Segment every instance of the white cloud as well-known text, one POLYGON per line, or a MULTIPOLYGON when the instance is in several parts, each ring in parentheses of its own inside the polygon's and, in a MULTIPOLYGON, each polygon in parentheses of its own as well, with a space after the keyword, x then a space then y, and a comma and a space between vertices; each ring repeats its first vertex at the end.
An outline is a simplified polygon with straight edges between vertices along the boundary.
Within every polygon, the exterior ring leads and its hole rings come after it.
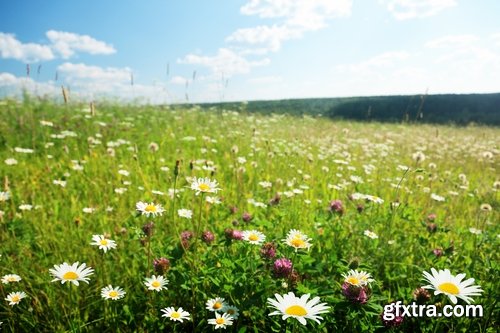
POLYGON ((75 52, 84 52, 95 55, 96 54, 103 54, 107 55, 115 53, 116 51, 113 46, 101 41, 99 41, 87 35, 81 35, 68 32, 50 30, 46 32, 47 38, 51 41, 51 46, 63 59, 67 59, 75 54, 75 52))
POLYGON ((180 76, 174 76, 170 81, 170 83, 178 85, 186 85, 186 82, 188 82, 188 79, 184 77, 180 76))
POLYGON ((426 47, 431 48, 441 48, 458 47, 462 48, 464 47, 468 47, 473 44, 480 40, 477 36, 470 34, 465 34, 463 35, 453 35, 441 37, 430 41, 425 44, 426 47))
POLYGON ((234 51, 226 48, 220 48, 215 56, 202 56, 193 54, 189 54, 182 59, 179 59, 178 62, 184 64, 192 64, 207 67, 215 74, 223 73, 225 77, 230 77, 235 74, 244 74, 249 73, 252 67, 263 66, 269 64, 269 59, 265 58, 257 61, 250 61, 234 51))
POLYGON ((13 59, 28 63, 32 62, 36 62, 50 60, 54 59, 54 55, 50 47, 34 43, 22 43, 16 39, 15 35, 0 32, 0 56, 5 59, 13 59))
POLYGON ((446 9, 457 5, 457 0, 379 0, 385 6, 397 20, 402 20, 427 17, 435 15, 446 9))
POLYGON ((55 86, 51 81, 42 83, 36 82, 32 79, 27 77, 17 77, 9 73, 4 72, 0 74, 0 87, 2 87, 2 93, 0 96, 8 95, 6 96, 20 96, 24 90, 35 94, 39 96, 44 96, 48 95, 52 96, 61 93, 60 88, 55 86))
POLYGON ((107 83, 126 82, 130 83, 131 77, 131 69, 127 67, 123 68, 116 68, 112 67, 104 68, 97 66, 90 66, 82 63, 76 64, 67 62, 58 66, 57 70, 66 80, 70 81, 83 80, 104 81, 107 83))
POLYGON ((228 37, 227 36, 226 41, 233 42, 247 43, 252 45, 259 44, 265 44, 266 48, 272 51, 277 51, 280 49, 282 42, 287 40, 301 37, 302 33, 300 30, 291 28, 284 25, 276 25, 270 26, 264 25, 251 28, 247 28, 239 29, 234 32, 228 37))
POLYGON ((304 32, 317 30, 327 27, 327 20, 337 17, 344 17, 350 15, 352 6, 352 0, 252 0, 240 8, 241 13, 245 15, 256 15, 262 18, 272 18, 281 20, 279 24, 269 25, 262 25, 255 27, 238 29, 225 39, 230 42, 247 43, 253 45, 258 44, 262 44, 266 46, 268 50, 274 52, 279 50, 283 41, 300 38, 302 37, 304 32))

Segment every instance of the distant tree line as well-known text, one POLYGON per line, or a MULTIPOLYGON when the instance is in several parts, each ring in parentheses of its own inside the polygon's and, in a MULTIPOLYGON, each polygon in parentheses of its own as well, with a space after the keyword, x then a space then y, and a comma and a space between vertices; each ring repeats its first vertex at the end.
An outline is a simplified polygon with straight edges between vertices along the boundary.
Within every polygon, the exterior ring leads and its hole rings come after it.
POLYGON ((294 99, 282 100, 262 101, 214 103, 202 104, 202 108, 221 108, 243 112, 268 114, 273 113, 285 113, 298 116, 302 115, 323 116, 335 119, 341 119, 363 121, 432 123, 466 125, 472 123, 500 126, 500 93, 493 94, 454 94, 432 95, 359 97, 339 98, 294 99))

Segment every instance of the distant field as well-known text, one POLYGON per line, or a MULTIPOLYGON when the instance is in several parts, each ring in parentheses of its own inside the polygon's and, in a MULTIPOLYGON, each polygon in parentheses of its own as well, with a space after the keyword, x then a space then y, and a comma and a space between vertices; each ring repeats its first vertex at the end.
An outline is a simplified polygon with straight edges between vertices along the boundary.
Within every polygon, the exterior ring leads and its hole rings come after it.
POLYGON ((457 127, 419 124, 411 125, 333 121, 324 117, 294 117, 286 115, 240 113, 217 107, 209 111, 194 107, 173 107, 98 105, 92 110, 86 105, 61 105, 35 101, 18 102, 0 100, 0 273, 1 277, 0 329, 5 332, 203 332, 225 327, 226 331, 235 332, 494 332, 499 324, 499 304, 500 128, 479 126, 457 127), (435 305, 439 311, 458 297, 458 305, 475 304, 483 306, 483 317, 404 318, 400 321, 382 320, 383 307, 397 300, 409 305, 417 297, 420 304, 435 305), (290 292, 299 297, 306 294, 324 304, 288 303, 277 309, 280 297, 290 292), (416 289, 431 284, 423 275, 432 270, 449 270, 452 276, 442 277, 427 293, 416 289), (462 282, 472 277, 482 291, 468 295, 462 282), (65 263, 85 263, 92 271, 59 266, 65 263), (189 313, 182 322, 176 320, 181 308, 189 313), (446 294, 434 295, 434 289, 439 289, 446 294))

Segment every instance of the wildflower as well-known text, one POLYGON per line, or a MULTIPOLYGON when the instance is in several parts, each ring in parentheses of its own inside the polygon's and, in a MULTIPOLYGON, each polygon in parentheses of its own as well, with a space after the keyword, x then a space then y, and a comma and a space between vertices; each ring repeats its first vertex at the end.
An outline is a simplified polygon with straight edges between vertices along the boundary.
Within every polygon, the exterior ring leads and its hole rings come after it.
POLYGON ((67 183, 66 181, 58 179, 59 180, 53 180, 53 184, 56 185, 58 185, 62 187, 65 187, 67 183))
POLYGON ((272 312, 268 316, 277 315, 281 315, 283 320, 285 320, 290 317, 297 319, 302 325, 307 325, 307 319, 311 319, 318 323, 323 319, 319 314, 328 312, 329 307, 324 303, 320 303, 320 297, 315 297, 309 301, 310 294, 306 294, 298 298, 292 291, 287 294, 283 295, 275 294, 276 299, 268 298, 267 301, 270 305, 269 307, 273 307, 277 310, 272 312))
POLYGON ((274 243, 270 242, 268 242, 263 245, 260 250, 260 254, 263 258, 267 259, 271 259, 275 257, 276 255, 276 246, 274 243))
POLYGON ((87 207, 82 209, 83 213, 91 214, 91 213, 95 212, 96 209, 91 207, 87 207))
POLYGON ((236 320, 239 316, 239 310, 237 307, 230 305, 226 305, 223 309, 224 313, 228 314, 233 318, 231 319, 236 320))
POLYGON ((9 158, 4 161, 6 165, 12 166, 10 165, 15 165, 19 162, 15 159, 13 158, 9 158))
POLYGON ((130 175, 130 172, 126 170, 121 169, 119 170, 118 171, 119 174, 124 176, 127 177, 130 175))
POLYGON ((259 245, 264 241, 266 237, 263 233, 256 230, 245 230, 247 231, 243 231, 242 236, 243 236, 243 240, 248 241, 250 244, 259 245))
POLYGON ((158 292, 164 289, 168 289, 166 287, 167 283, 170 282, 161 275, 157 275, 159 276, 152 275, 152 277, 150 278, 146 278, 144 283, 148 289, 149 290, 153 290, 158 292))
POLYGON ((412 155, 413 161, 414 159, 417 163, 419 162, 423 162, 426 158, 425 154, 420 151, 418 151, 412 155))
POLYGON ((217 181, 212 181, 208 178, 194 178, 194 179, 191 184, 190 188, 195 191, 197 196, 201 193, 217 193, 217 191, 221 189, 217 187, 218 185, 217 181))
POLYGON ((443 250, 439 248, 437 248, 432 251, 435 256, 439 258, 440 257, 443 255, 443 250))
POLYGON ((435 223, 427 223, 427 230, 432 233, 436 231, 437 229, 437 224, 435 223))
POLYGON ((488 212, 492 210, 492 206, 490 204, 484 203, 485 204, 481 204, 480 207, 481 211, 483 211, 488 212))
POLYGON ((439 202, 444 202, 445 200, 445 198, 434 193, 431 194, 431 199, 432 199, 439 202))
POLYGON ((155 218, 157 214, 161 216, 164 211, 165 211, 162 206, 158 204, 154 204, 153 202, 149 203, 143 202, 137 202, 136 205, 136 210, 141 212, 142 215, 146 215, 148 218, 151 214, 155 218))
POLYGON ((216 297, 217 298, 209 299, 206 303, 206 309, 210 310, 208 311, 213 311, 217 312, 219 311, 223 311, 224 307, 228 306, 227 305, 225 302, 224 298, 216 297))
POLYGON ((178 216, 181 217, 185 218, 190 219, 192 218, 192 214, 193 214, 192 210, 186 209, 180 209, 176 212, 178 212, 178 216))
POLYGON ((378 235, 373 232, 369 230, 365 230, 364 233, 364 235, 372 239, 377 239, 378 237, 378 235))
POLYGON ((157 152, 159 149, 159 145, 157 143, 153 142, 151 142, 148 147, 150 151, 155 152, 157 152))
POLYGON ((190 313, 186 311, 184 311, 182 307, 178 308, 176 311, 174 307, 168 307, 160 310, 163 312, 162 317, 164 317, 168 318, 173 321, 178 321, 182 323, 184 319, 185 320, 190 320, 190 313))
POLYGON ((22 280, 20 276, 16 274, 6 274, 8 275, 4 275, 1 279, 1 282, 4 284, 10 284, 8 283, 18 282, 22 280))
POLYGON ((270 188, 272 187, 272 183, 268 181, 263 181, 259 182, 259 185, 264 188, 270 188))
POLYGON ((432 213, 427 216, 427 220, 431 222, 435 220, 437 217, 438 216, 434 213, 432 213))
POLYGON ((7 301, 8 301, 10 306, 13 306, 19 304, 21 300, 27 296, 25 292, 10 292, 5 299, 7 301))
POLYGON ((343 204, 341 200, 334 200, 330 202, 330 208, 329 206, 330 212, 334 213, 334 212, 340 215, 343 215, 344 213, 344 209, 343 204))
POLYGON ((222 203, 222 202, 218 197, 212 196, 206 196, 205 200, 206 200, 207 203, 217 205, 222 203))
POLYGON ((220 314, 216 312, 215 315, 216 315, 215 319, 208 319, 208 323, 212 325, 215 325, 215 329, 224 328, 225 330, 226 326, 231 326, 233 323, 233 319, 230 315, 226 313, 220 314))
POLYGON ((205 244, 210 244, 215 240, 215 236, 211 231, 207 230, 203 231, 203 232, 201 237, 203 242, 207 243, 205 244))
POLYGON ((10 197, 10 193, 7 191, 3 192, 5 191, 0 191, 0 202, 6 202, 10 197))
POLYGON ((28 210, 32 210, 33 206, 29 204, 23 204, 19 206, 19 209, 23 211, 28 210))
POLYGON ((126 293, 122 288, 118 287, 112 287, 112 285, 108 285, 108 286, 101 289, 101 296, 105 299, 117 300, 122 298, 124 297, 126 293))
POLYGON ((300 231, 295 229, 291 229, 288 234, 286 239, 283 239, 283 242, 288 245, 292 247, 297 251, 299 249, 309 248, 312 244, 308 243, 311 239, 300 231))
POLYGON ((479 296, 484 291, 477 285, 473 285, 475 279, 471 278, 462 282, 465 277, 466 273, 462 273, 455 276, 450 273, 449 269, 435 271, 437 270, 431 267, 431 274, 427 272, 423 271, 424 279, 431 284, 421 287, 427 289, 434 289, 434 295, 443 294, 449 297, 453 304, 457 304, 459 298, 463 299, 468 305, 473 300, 470 296, 479 296))
POLYGON ((479 235, 482 234, 482 231, 479 229, 471 227, 470 229, 469 227, 469 231, 473 234, 479 235))
POLYGON ((275 261, 272 268, 274 276, 278 278, 285 278, 289 277, 292 272, 293 266, 293 265, 290 259, 284 258, 280 258, 275 261))
POLYGON ((243 221, 248 223, 249 222, 253 219, 253 218, 251 214, 247 212, 244 212, 242 216, 242 219, 243 221))
POLYGON ((103 235, 93 235, 92 238, 92 243, 89 244, 96 246, 99 246, 99 249, 102 249, 106 254, 107 250, 116 248, 116 242, 112 240, 108 239, 103 235))
POLYGON ((426 289, 422 288, 417 288, 413 293, 413 298, 417 303, 422 304, 423 304, 430 300, 431 295, 430 294, 426 289))
POLYGON ((189 241, 193 236, 193 232, 186 230, 182 232, 181 233, 180 238, 181 236, 181 242, 184 248, 188 248, 189 246, 189 241))
POLYGON ((346 274, 343 274, 344 280, 342 287, 342 294, 350 301, 354 303, 365 304, 371 296, 371 290, 368 284, 374 281, 369 273, 363 271, 351 270, 346 274))
POLYGON ((151 237, 153 235, 154 227, 154 223, 151 221, 149 221, 142 226, 142 230, 146 237, 151 237))
POLYGON ((54 265, 54 269, 49 269, 50 274, 55 277, 51 282, 59 281, 63 284, 68 281, 78 286, 80 281, 86 282, 88 285, 90 278, 89 280, 88 276, 92 275, 94 270, 90 267, 86 267, 86 263, 79 264, 79 262, 76 262, 70 265, 65 262, 60 265, 54 265))
POLYGON ((169 270, 170 266, 170 262, 168 259, 161 257, 162 258, 154 259, 153 263, 154 269, 156 273, 162 275, 166 273, 169 270))

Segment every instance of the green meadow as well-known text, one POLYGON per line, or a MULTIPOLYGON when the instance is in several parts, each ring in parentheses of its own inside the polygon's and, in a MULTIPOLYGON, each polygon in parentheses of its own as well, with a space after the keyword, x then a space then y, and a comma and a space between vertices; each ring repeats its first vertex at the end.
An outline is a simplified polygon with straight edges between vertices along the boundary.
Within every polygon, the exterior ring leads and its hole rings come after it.
POLYGON ((277 332, 495 332, 499 325, 499 287, 500 131, 499 127, 364 123, 332 120, 320 117, 254 114, 219 108, 205 110, 195 107, 98 104, 93 108, 76 104, 63 105, 27 99, 23 102, 0 100, 0 276, 0 329, 4 332, 277 332), (481 316, 422 317, 404 316, 396 320, 383 319, 384 307, 396 301, 434 306, 440 312, 448 305, 482 305, 481 316), (434 269, 441 272, 434 283, 424 277, 434 269), (297 299, 306 295, 317 300, 306 304, 297 299), (84 263, 91 271, 76 270, 84 263))

